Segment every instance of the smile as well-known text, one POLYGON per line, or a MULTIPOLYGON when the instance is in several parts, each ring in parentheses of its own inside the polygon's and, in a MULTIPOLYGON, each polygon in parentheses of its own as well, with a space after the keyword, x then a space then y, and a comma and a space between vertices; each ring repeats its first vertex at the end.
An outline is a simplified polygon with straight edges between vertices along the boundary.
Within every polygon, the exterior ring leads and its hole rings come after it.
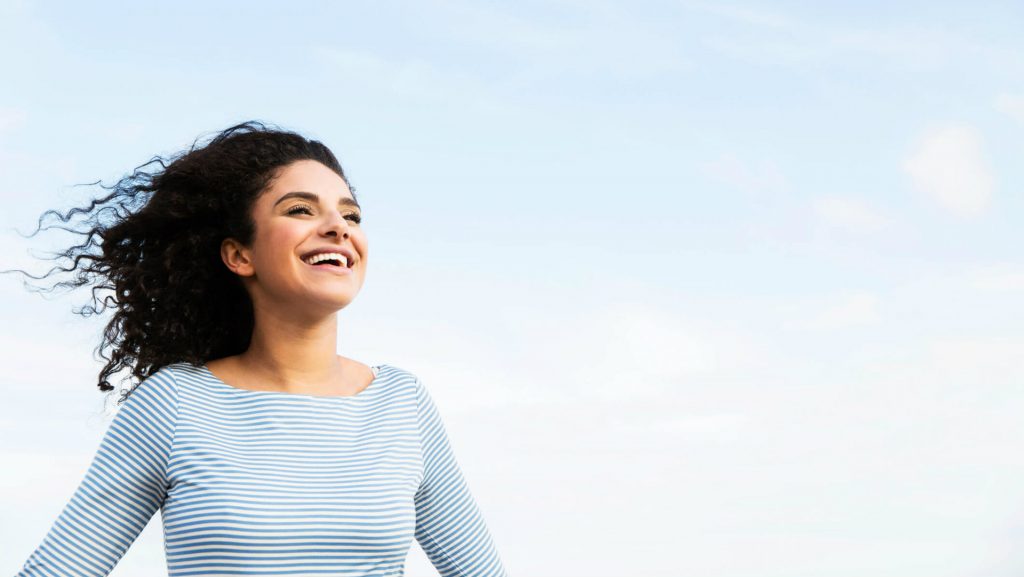
POLYGON ((349 275, 353 274, 352 268, 326 263, 316 264, 310 264, 303 261, 304 266, 321 272, 339 275, 349 275))

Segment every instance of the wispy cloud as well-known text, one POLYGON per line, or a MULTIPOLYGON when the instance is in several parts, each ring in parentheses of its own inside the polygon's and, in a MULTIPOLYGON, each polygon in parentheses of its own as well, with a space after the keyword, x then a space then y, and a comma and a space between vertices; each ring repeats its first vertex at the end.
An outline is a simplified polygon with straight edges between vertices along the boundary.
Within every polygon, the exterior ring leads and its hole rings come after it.
POLYGON ((784 322, 783 326, 788 329, 822 331, 835 330, 859 326, 877 324, 883 320, 878 309, 879 299, 875 294, 867 292, 855 292, 843 295, 831 304, 816 312, 809 312, 801 317, 798 311, 794 317, 784 322))
POLYGON ((1024 267, 1015 263, 1003 263, 982 267, 970 274, 969 284, 978 291, 999 293, 1006 292, 1024 292, 1024 267))
POLYGON ((747 192, 776 192, 788 187, 787 179, 776 162, 766 159, 754 161, 743 160, 732 154, 725 154, 713 160, 704 163, 700 166, 704 174, 717 181, 747 192))
POLYGON ((796 23, 791 17, 777 12, 735 4, 700 2, 685 2, 684 7, 693 8, 728 19, 752 25, 773 28, 784 28, 793 27, 796 23))
POLYGON ((18 127, 22 126, 27 118, 27 112, 21 109, 8 107, 4 107, 0 109, 0 137, 4 133, 18 127))
POLYGON ((734 438, 742 432, 748 420, 748 416, 738 413, 713 413, 709 414, 677 414, 660 418, 629 421, 621 417, 612 420, 613 427, 620 433, 644 433, 670 436, 679 439, 711 440, 729 438, 734 438))
POLYGON ((1000 112, 1004 113, 1018 123, 1024 125, 1024 96, 1020 96, 1007 93, 999 93, 996 98, 994 104, 995 108, 1000 112))
POLYGON ((984 212, 990 204, 995 184, 995 180, 984 152, 981 135, 973 126, 963 123, 953 123, 930 131, 921 138, 915 149, 905 161, 903 167, 917 189, 925 193, 940 206, 952 214, 963 217, 975 217, 984 212))
POLYGON ((830 62, 845 58, 870 58, 880 63, 921 70, 939 69, 952 65, 966 63, 1006 70, 1021 70, 1021 55, 1019 49, 994 43, 983 37, 971 36, 951 27, 907 21, 868 27, 851 27, 799 17, 776 10, 771 11, 738 4, 720 5, 697 2, 685 6, 750 26, 744 34, 709 34, 702 41, 705 45, 730 57, 748 61, 789 65, 830 62))
POLYGON ((425 99, 435 102, 460 102, 468 104, 493 101, 485 84, 450 67, 444 67, 415 56, 389 58, 366 50, 323 45, 313 49, 312 56, 320 63, 325 74, 343 79, 346 86, 373 86, 376 90, 370 93, 384 93, 393 98, 421 102, 425 99))
POLYGON ((993 49, 983 42, 962 35, 947 28, 939 28, 913 23, 909 23, 890 27, 871 29, 834 30, 829 36, 830 46, 839 51, 869 55, 895 62, 918 69, 931 69, 940 68, 961 58, 981 58, 991 54, 993 49))
POLYGON ((891 225, 892 220, 870 206, 862 199, 853 197, 832 195, 815 198, 812 204, 814 211, 824 223, 830 226, 858 233, 875 232, 891 225))
POLYGON ((691 64, 671 28, 658 27, 653 21, 637 17, 636 11, 610 3, 581 3, 569 2, 547 5, 544 11, 530 13, 522 5, 511 3, 446 2, 438 6, 447 17, 437 20, 432 30, 449 41, 468 42, 478 50, 497 52, 507 58, 508 70, 502 76, 515 85, 545 79, 554 80, 556 75, 574 77, 594 75, 631 78, 680 72, 690 68, 691 64))
POLYGON ((935 370, 947 376, 951 380, 965 387, 972 384, 993 387, 1014 383, 1019 384, 1024 376, 1024 366, 1019 360, 1024 357, 1024 339, 1016 336, 1004 337, 990 335, 977 337, 947 337, 933 341, 929 347, 930 361, 935 370))

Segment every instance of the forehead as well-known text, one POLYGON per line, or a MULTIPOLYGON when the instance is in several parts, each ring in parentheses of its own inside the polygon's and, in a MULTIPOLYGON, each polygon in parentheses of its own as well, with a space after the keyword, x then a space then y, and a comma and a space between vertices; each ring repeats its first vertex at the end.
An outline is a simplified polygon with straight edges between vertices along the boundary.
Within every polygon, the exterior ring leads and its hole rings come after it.
POLYGON ((296 191, 307 191, 315 193, 326 200, 345 197, 352 198, 352 194, 348 186, 340 176, 328 167, 316 161, 308 160, 301 160, 285 166, 278 171, 261 200, 270 204, 275 203, 280 197, 289 192, 296 191))

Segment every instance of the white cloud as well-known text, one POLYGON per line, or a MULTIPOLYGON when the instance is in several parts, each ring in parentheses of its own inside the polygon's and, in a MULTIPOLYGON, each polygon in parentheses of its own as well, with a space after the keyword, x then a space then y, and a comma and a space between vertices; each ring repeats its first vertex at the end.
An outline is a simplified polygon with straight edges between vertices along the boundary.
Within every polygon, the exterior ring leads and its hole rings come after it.
POLYGON ((984 46, 958 35, 947 29, 928 27, 917 25, 907 25, 885 29, 836 30, 831 36, 831 44, 841 50, 875 56, 916 68, 931 69, 946 66, 957 56, 986 52, 984 46))
MULTIPOLYGON (((83 338, 71 338, 66 334, 59 339, 55 338, 48 339, 31 334, 0 334, 0 359, 4 367, 4 385, 10 392, 15 390, 29 392, 42 386, 50 390, 81 390, 89 388, 88 381, 96 376, 101 365, 97 363, 87 363, 83 360, 84 354, 62 354, 63 350, 70 346, 80 347, 83 352, 88 344, 83 338), (69 379, 69 375, 74 375, 74 379, 69 379), (46 370, 39 369, 46 366, 46 370)), ((7 326, 19 326, 13 323, 7 326)))
POLYGON ((1024 96, 1017 96, 1005 93, 1001 93, 997 95, 995 102, 995 108, 999 111, 1009 116, 1018 123, 1024 124, 1024 96))
POLYGON ((969 283, 975 289, 986 292, 1024 292, 1024 268, 1018 265, 1007 263, 986 266, 972 273, 969 283))
POLYGON ((612 420, 613 427, 620 433, 646 432, 661 435, 666 435, 677 438, 683 438, 699 440, 706 439, 719 439, 734 438, 742 431, 748 416, 737 413, 712 413, 710 414, 692 414, 674 415, 657 419, 632 422, 620 417, 612 420))
POLYGON ((912 69, 932 70, 958 66, 974 69, 984 67, 1004 73, 1021 70, 1021 55, 1018 49, 991 43, 990 39, 965 35, 953 28, 915 23, 859 28, 836 26, 825 20, 800 19, 778 12, 767 12, 735 4, 720 6, 687 2, 688 7, 711 13, 752 26, 746 35, 727 34, 709 35, 699 40, 705 45, 728 56, 745 61, 796 66, 828 62, 833 64, 842 59, 873 59, 881 66, 899 66, 912 69))
POLYGON ((954 123, 931 131, 923 136, 916 148, 905 161, 903 167, 917 189, 927 194, 943 208, 953 214, 963 217, 977 216, 988 208, 994 188, 994 178, 982 148, 982 139, 977 130, 968 124, 954 123))
POLYGON ((350 85, 376 86, 398 97, 419 100, 426 98, 442 101, 454 100, 461 102, 479 101, 483 96, 484 87, 480 82, 464 75, 457 74, 451 70, 443 69, 417 57, 397 59, 387 59, 369 51, 321 46, 313 50, 313 56, 321 62, 329 73, 336 73, 350 85))
POLYGON ((776 163, 770 160, 762 160, 755 163, 741 160, 734 155, 726 154, 714 160, 703 164, 702 168, 705 174, 718 181, 748 192, 777 191, 786 188, 788 184, 786 178, 776 163))
POLYGON ((722 323, 683 318, 654 304, 635 302, 631 303, 610 303, 603 309, 582 309, 575 313, 564 311, 550 318, 517 320, 517 331, 524 331, 517 341, 546 344, 528 357, 519 357, 509 366, 524 366, 526 370, 513 376, 508 368, 501 372, 518 383, 508 388, 516 403, 522 403, 520 396, 544 403, 563 403, 570 406, 585 403, 621 405, 625 398, 633 402, 660 399, 683 383, 700 381, 715 376, 733 375, 766 360, 758 345, 737 330, 722 327, 722 323), (537 373, 546 375, 538 384, 537 373))
POLYGON ((835 196, 825 196, 813 200, 813 210, 827 224, 855 232, 869 232, 876 231, 890 225, 890 220, 867 205, 863 200, 851 197, 835 196))
POLYGON ((536 13, 514 3, 486 3, 461 1, 443 3, 445 18, 432 22, 427 31, 450 40, 468 41, 479 49, 504 52, 513 58, 510 62, 519 64, 511 66, 506 73, 512 85, 537 84, 568 75, 595 74, 632 78, 679 72, 688 69, 691 65, 672 29, 656 26, 649 19, 638 18, 634 10, 605 3, 563 3, 555 9, 564 15, 556 21, 538 18, 536 13))
POLYGON ((877 309, 879 300, 876 295, 864 292, 858 292, 843 296, 836 302, 807 318, 799 318, 791 319, 783 323, 784 328, 808 330, 833 330, 856 326, 875 324, 881 321, 881 317, 877 309))
POLYGON ((1024 339, 1018 338, 991 337, 980 337, 946 338, 934 341, 930 346, 931 361, 936 369, 949 376, 966 384, 976 381, 984 381, 988 383, 1009 382, 1011 375, 1022 375, 1020 359, 1024 357, 1024 339))
POLYGON ((0 133, 4 133, 23 125, 27 117, 27 113, 23 110, 14 108, 7 107, 5 108, 0 108, 0 133))
POLYGON ((730 5, 718 3, 688 2, 685 6, 698 9, 707 12, 732 20, 752 25, 773 28, 793 27, 794 21, 790 18, 780 14, 734 4, 730 5))

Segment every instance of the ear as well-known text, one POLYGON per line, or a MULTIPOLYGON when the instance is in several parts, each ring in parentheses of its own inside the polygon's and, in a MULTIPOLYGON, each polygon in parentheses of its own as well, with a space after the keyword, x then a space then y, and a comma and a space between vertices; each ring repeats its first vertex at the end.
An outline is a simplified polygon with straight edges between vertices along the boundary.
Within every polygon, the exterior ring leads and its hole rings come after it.
POLYGON ((236 240, 231 238, 226 238, 221 244, 220 254, 222 260, 229 270, 240 276, 247 277, 254 274, 249 250, 236 240))

